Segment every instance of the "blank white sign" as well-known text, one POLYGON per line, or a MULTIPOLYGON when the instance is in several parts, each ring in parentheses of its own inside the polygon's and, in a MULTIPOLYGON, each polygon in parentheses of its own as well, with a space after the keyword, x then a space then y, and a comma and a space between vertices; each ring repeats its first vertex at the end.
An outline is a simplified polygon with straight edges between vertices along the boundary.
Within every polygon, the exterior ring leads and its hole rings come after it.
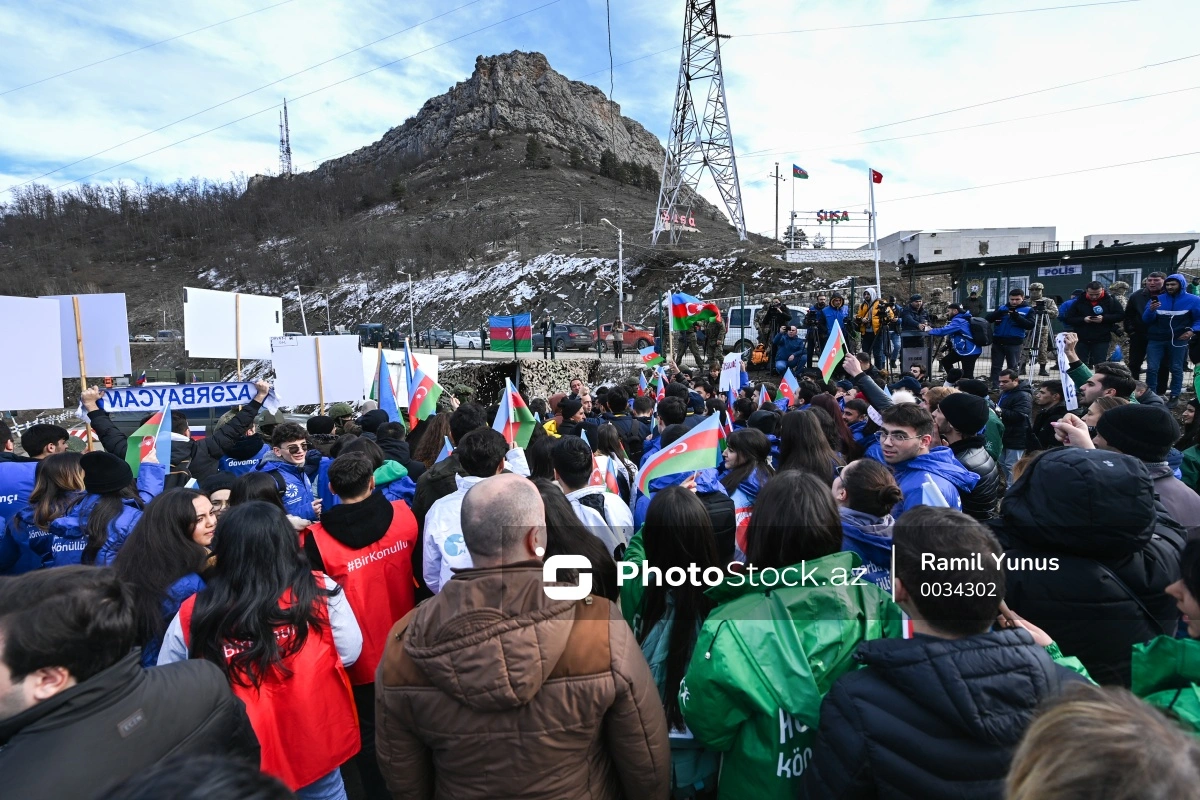
MULTIPOLYGON (((125 294, 75 294, 79 301, 86 370, 91 377, 131 375, 128 321, 125 294)), ((71 294, 41 298, 56 301, 59 307, 59 319, 62 378, 80 378, 77 335, 71 294)))
MULTIPOLYGON (((186 288, 184 309, 185 347, 189 357, 234 359, 239 357, 237 338, 237 321, 238 293, 192 288, 186 288)), ((245 294, 240 294, 240 358, 245 359, 271 359, 271 338, 283 336, 282 298, 245 294)))
MULTIPOLYGON (((383 357, 387 364, 398 407, 408 407, 408 396, 404 368, 403 350, 382 349, 383 357)), ((362 349, 363 377, 365 390, 368 394, 374 383, 378 367, 379 349, 362 349)), ((436 382, 438 378, 438 355, 412 351, 414 359, 419 367, 436 382)))
POLYGON ((273 360, 276 375, 275 388, 281 403, 291 406, 317 404, 321 398, 320 387, 326 404, 339 401, 356 402, 363 397, 363 378, 358 336, 311 336, 307 337, 276 337, 271 340, 272 352, 268 357, 273 360), (321 349, 321 388, 318 382, 316 344, 319 340, 321 349))
MULTIPOLYGON (((58 409, 64 406, 63 383, 62 344, 58 319, 60 304, 52 299, 0 296, 0 342, 5 343, 8 356, 5 360, 4 377, 0 382, 0 409, 13 410, 58 409)), ((76 343, 72 332, 71 344, 76 343)))

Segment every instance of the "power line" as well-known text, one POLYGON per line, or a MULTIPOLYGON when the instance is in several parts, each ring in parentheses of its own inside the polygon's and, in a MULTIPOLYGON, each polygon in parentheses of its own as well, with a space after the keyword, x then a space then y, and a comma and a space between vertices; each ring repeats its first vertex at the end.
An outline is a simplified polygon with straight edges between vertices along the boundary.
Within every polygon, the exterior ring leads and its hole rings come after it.
POLYGON ((742 159, 755 158, 768 158, 789 153, 805 153, 895 141, 966 130, 1075 112, 1124 103, 1198 90, 1200 85, 1190 87, 1070 108, 950 128, 903 135, 859 142, 837 144, 799 150, 786 149, 767 151, 757 151, 744 155, 742 159))
POLYGON ((853 131, 855 133, 860 133, 942 115, 975 108, 1066 88, 1155 67, 1179 62, 1200 57, 1200 52, 1186 56, 1119 71, 1013 95, 896 121, 853 131))
MULTIPOLYGON (((1141 2, 1141 0, 1107 0, 1107 2, 1095 2, 1072 5, 950 16, 835 26, 785 31, 770 31, 742 34, 731 34, 731 38, 747 38, 791 34, 800 34, 822 32, 830 32, 863 28, 881 27, 975 18, 1071 9, 1095 6, 1112 5, 1130 2, 1141 2)), ((614 65, 620 67, 670 52, 678 52, 678 47, 669 47, 614 65)), ((604 68, 579 76, 580 79, 603 73, 604 68)))
POLYGON ((69 163, 61 165, 54 169, 17 184, 8 187, 3 191, 11 191, 92 159, 211 111, 280 83, 338 60, 429 23, 472 5, 482 2, 482 0, 471 0, 469 2, 357 47, 245 92, 146 132, 69 163))
POLYGON ((283 0, 277 3, 195 29, 102 59, 67 70, 9 89, 0 92, 0 97, 27 88, 95 66, 108 62, 207 30, 294 2, 294 0, 283 0))
MULTIPOLYGON (((497 21, 423 49, 297 96, 292 99, 294 103, 340 85, 442 47, 473 35, 557 4, 565 0, 550 0, 543 4, 497 21)), ((270 111, 281 108, 281 104, 275 104, 214 127, 175 141, 139 155, 53 187, 54 191, 155 154, 270 111)))

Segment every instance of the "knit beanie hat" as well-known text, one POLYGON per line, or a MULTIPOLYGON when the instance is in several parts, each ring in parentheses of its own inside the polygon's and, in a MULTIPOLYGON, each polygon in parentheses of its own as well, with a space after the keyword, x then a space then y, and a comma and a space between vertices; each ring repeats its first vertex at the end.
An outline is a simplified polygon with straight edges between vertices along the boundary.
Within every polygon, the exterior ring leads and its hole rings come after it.
POLYGON ((84 484, 86 491, 92 494, 104 494, 121 490, 133 483, 133 474, 129 465, 123 460, 112 454, 101 451, 93 451, 82 456, 80 462, 84 475, 84 484))
POLYGON ((986 400, 977 396, 959 391, 949 394, 939 402, 938 408, 949 424, 955 429, 967 436, 973 436, 979 433, 985 426, 988 420, 989 412, 986 400))
POLYGON ((329 416, 314 416, 306 420, 306 428, 309 433, 314 435, 327 434, 332 434, 335 427, 335 420, 329 416))
POLYGON ((582 401, 577 397, 566 397, 560 401, 558 408, 564 421, 571 419, 574 416, 582 409, 582 401))
POLYGON ((388 422, 389 418, 388 413, 382 410, 377 409, 364 414, 359 418, 358 423, 364 432, 375 433, 379 426, 388 422))
POLYGON ((988 398, 988 385, 981 380, 975 379, 961 379, 956 383, 956 387, 962 392, 979 397, 984 398, 988 398))
POLYGON ((1180 435, 1179 426, 1169 411, 1159 407, 1133 404, 1116 407, 1103 413, 1095 426, 1097 434, 1103 437, 1108 445, 1120 452, 1150 463, 1164 462, 1172 446, 1180 435))

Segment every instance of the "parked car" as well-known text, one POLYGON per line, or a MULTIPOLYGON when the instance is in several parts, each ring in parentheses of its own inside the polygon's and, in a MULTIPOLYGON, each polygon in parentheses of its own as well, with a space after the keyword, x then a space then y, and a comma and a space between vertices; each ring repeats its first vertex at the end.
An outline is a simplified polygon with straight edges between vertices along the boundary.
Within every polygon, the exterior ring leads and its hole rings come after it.
MULTIPOLYGON (((584 351, 594 348, 594 330, 585 325, 565 324, 556 323, 552 341, 554 350, 560 352, 569 348, 584 351)), ((535 326, 532 335, 533 350, 542 350, 544 338, 539 327, 535 326)))
POLYGON ((480 331, 475 330, 457 332, 453 334, 453 343, 456 348, 475 349, 482 349, 482 343, 480 331))
MULTIPOLYGON (((625 324, 622 338, 626 349, 640 349, 654 345, 655 336, 653 331, 642 326, 626 322, 625 324)), ((601 347, 602 353, 608 349, 608 338, 612 332, 612 322, 601 325, 600 332, 601 347)), ((592 339, 594 344, 596 337, 596 331, 592 329, 592 339)))
MULTIPOLYGON (((739 306, 730 307, 722 313, 727 322, 724 346, 724 350, 728 352, 739 351, 745 360, 749 358, 749 354, 759 342, 758 329, 753 321, 762 304, 751 304, 743 307, 739 306)), ((801 306, 790 309, 793 321, 799 325, 799 337, 807 338, 807 331, 802 324, 808 308, 801 306)))
POLYGON ((152 343, 156 341, 155 336, 147 334, 139 334, 131 337, 131 341, 142 343, 152 343))
POLYGON ((182 341, 183 337, 180 331, 171 329, 173 330, 159 330, 155 341, 164 342, 182 341))
POLYGON ((444 329, 430 329, 418 332, 418 339, 419 345, 427 347, 431 345, 438 348, 447 348, 451 346, 451 342, 452 336, 451 331, 444 329))

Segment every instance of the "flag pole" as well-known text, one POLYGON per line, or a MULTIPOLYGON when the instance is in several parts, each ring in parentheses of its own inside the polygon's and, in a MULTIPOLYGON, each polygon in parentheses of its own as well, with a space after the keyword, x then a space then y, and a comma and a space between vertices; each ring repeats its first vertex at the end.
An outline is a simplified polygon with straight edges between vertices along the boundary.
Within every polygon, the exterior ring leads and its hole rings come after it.
POLYGON ((240 294, 235 293, 235 348, 237 376, 239 383, 242 379, 241 348, 240 306, 240 294))
POLYGON ((375 372, 375 391, 376 395, 375 399, 377 403, 382 393, 381 383, 383 358, 382 353, 382 343, 377 343, 377 364, 375 372))
POLYGON ((323 386, 322 365, 322 361, 320 343, 320 337, 315 337, 314 340, 316 359, 318 392, 319 396, 319 414, 323 416, 325 413, 325 406, 323 386))
MULTIPOLYGON (((73 295, 72 300, 76 333, 80 376, 81 388, 81 393, 87 389, 86 369, 80 306, 78 296, 73 295)), ((86 424, 86 449, 89 453, 93 448, 92 428, 89 420, 86 424)))
POLYGON ((669 360, 674 363, 675 361, 674 344, 673 309, 672 305, 673 287, 669 291, 666 304, 668 323, 667 331, 669 360))
POLYGON ((869 166, 868 174, 870 210, 870 222, 872 237, 872 242, 874 253, 875 277, 877 297, 882 296, 882 292, 879 263, 879 258, 877 222, 873 188, 874 184, 873 171, 869 166))

